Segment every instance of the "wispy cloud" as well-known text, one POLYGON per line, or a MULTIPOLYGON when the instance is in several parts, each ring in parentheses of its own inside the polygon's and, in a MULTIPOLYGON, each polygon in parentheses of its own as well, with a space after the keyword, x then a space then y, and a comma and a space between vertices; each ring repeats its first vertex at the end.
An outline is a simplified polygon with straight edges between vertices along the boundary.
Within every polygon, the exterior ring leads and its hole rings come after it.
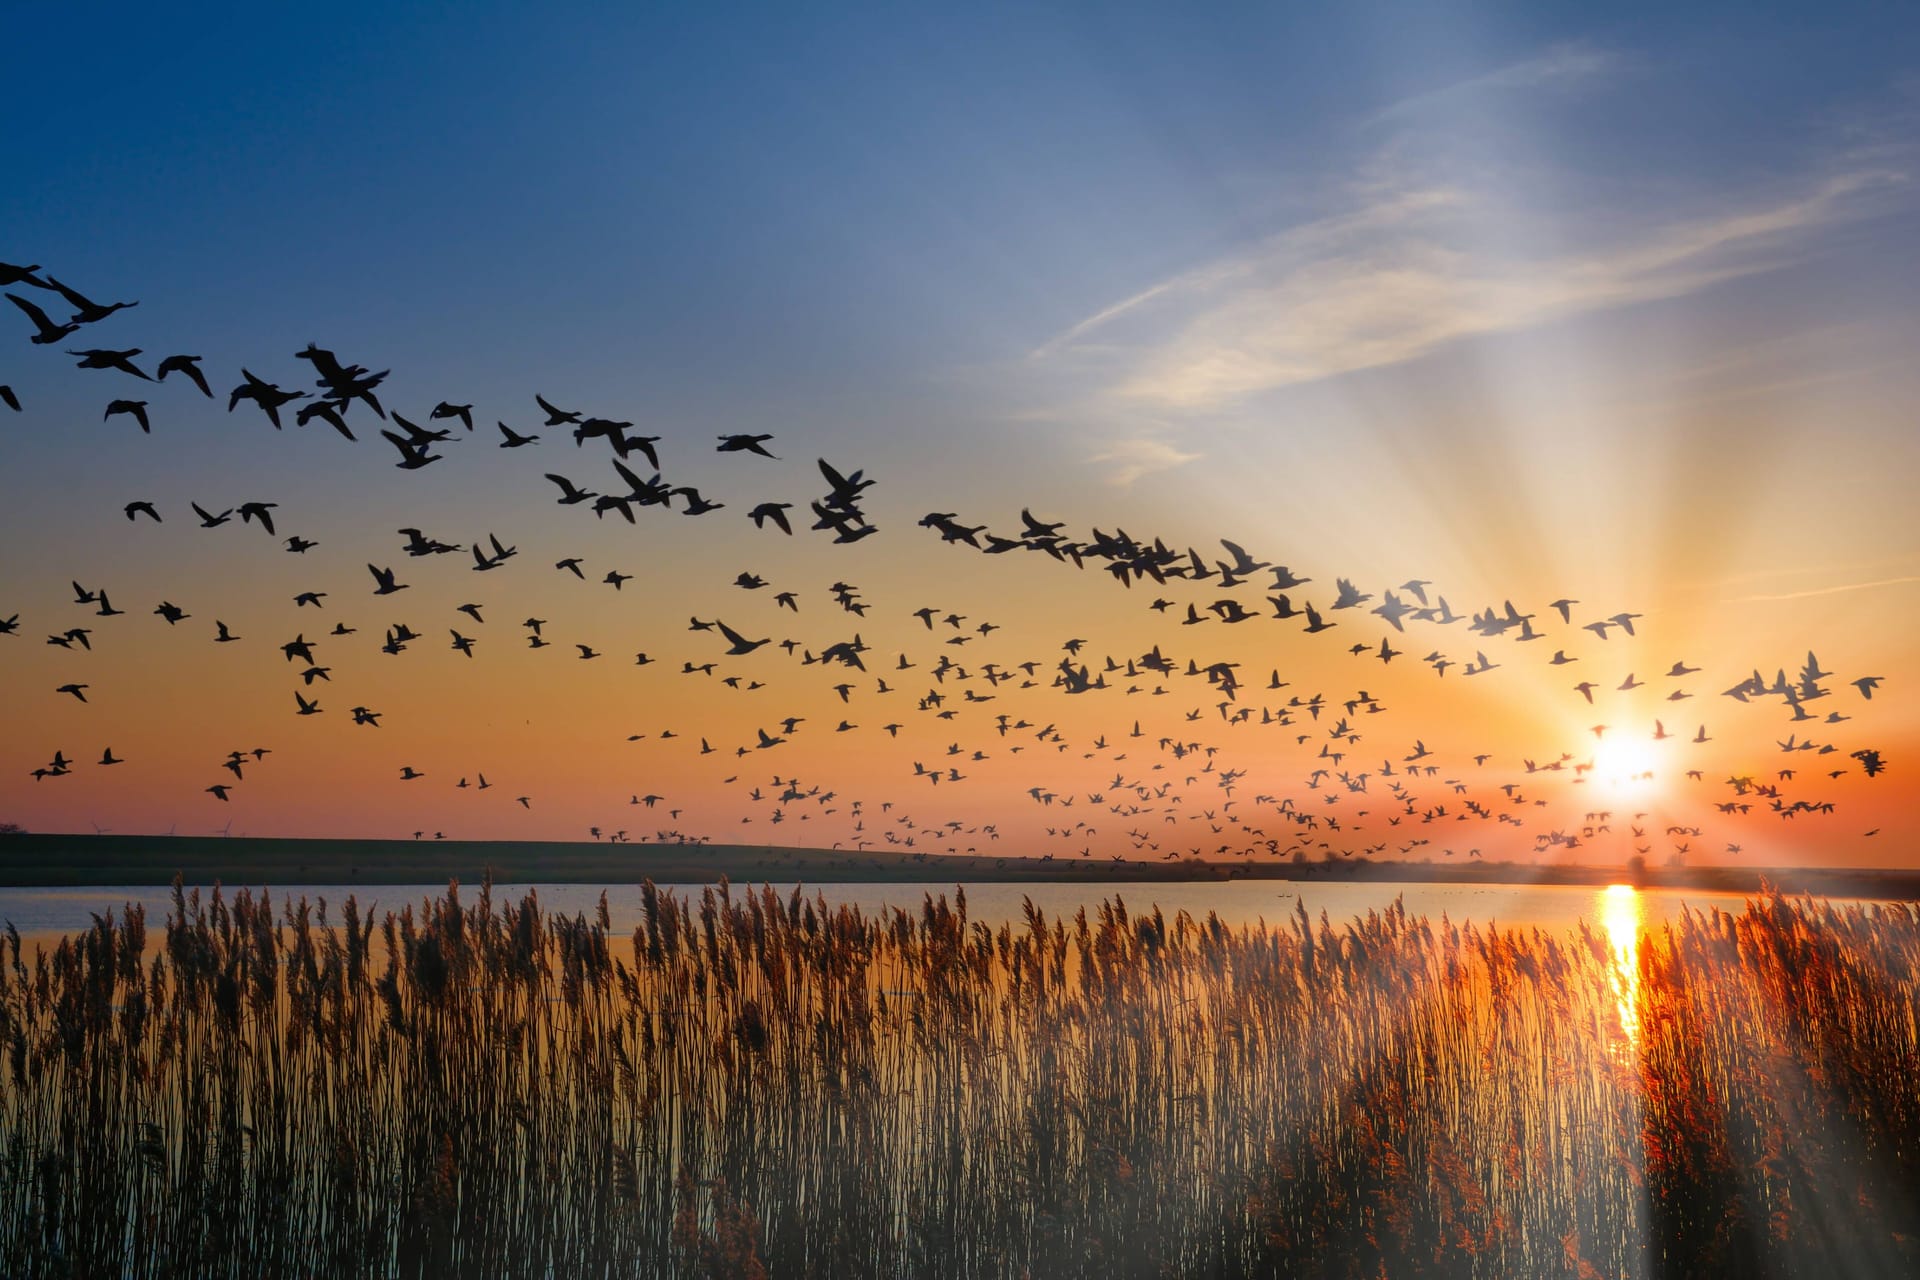
POLYGON ((1787 601, 1902 585, 1920 583, 1920 575, 1910 575, 1866 582, 1853 583, 1780 594, 1749 595, 1735 598, 1734 602, 1739 603, 1787 601))
POLYGON ((1162 440, 1142 436, 1117 441, 1090 457, 1090 461, 1110 467, 1110 479, 1116 486, 1127 487, 1147 475, 1172 469, 1198 459, 1201 454, 1178 449, 1162 440))
POLYGON ((1595 80, 1619 68, 1624 60, 1617 52, 1580 41, 1555 44, 1538 54, 1478 76, 1394 102, 1374 115, 1370 123, 1414 117, 1455 103, 1501 91, 1526 90, 1575 84, 1595 80))
POLYGON ((1353 206, 1280 233, 1244 251, 1156 284, 1091 315, 1032 352, 1036 361, 1080 356, 1124 365, 1107 389, 1128 401, 1168 409, 1213 409, 1257 393, 1416 359, 1446 344, 1637 303, 1682 296, 1725 281, 1778 268, 1807 253, 1816 231, 1854 215, 1866 196, 1905 180, 1897 170, 1873 168, 1827 176, 1797 190, 1703 216, 1654 223, 1611 242, 1553 256, 1507 257, 1482 246, 1478 224, 1494 212, 1489 197, 1460 188, 1376 179, 1355 189, 1353 206))

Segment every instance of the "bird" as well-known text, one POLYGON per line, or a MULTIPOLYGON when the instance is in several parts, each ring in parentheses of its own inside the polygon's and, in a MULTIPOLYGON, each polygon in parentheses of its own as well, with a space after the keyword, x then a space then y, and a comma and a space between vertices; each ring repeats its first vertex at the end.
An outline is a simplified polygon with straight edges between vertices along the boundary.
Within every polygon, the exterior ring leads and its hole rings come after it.
POLYGON ((33 322, 37 331, 29 340, 36 345, 49 345, 62 339, 76 331, 81 325, 75 321, 57 325, 50 320, 46 313, 33 303, 9 291, 5 296, 33 322))
POLYGON ((536 393, 535 398, 540 408, 548 414, 548 421, 543 425, 550 426, 577 424, 581 422, 581 414, 558 409, 536 393))
POLYGON ((407 588, 409 584, 400 584, 396 582, 395 571, 390 568, 380 568, 368 562, 367 568, 376 581, 375 595, 387 595, 407 588))
POLYGON ((69 683, 58 687, 55 692, 69 694, 84 704, 88 701, 84 694, 85 689, 90 688, 89 684, 69 683))
POLYGON ((300 408, 295 415, 296 426, 304 427, 317 418, 332 426, 342 437, 351 442, 357 442, 357 438, 342 417, 336 402, 328 400, 315 400, 300 408))
POLYGON ((473 432, 472 404, 454 404, 442 401, 430 411, 429 416, 431 420, 440 420, 456 418, 462 422, 468 432, 473 432))
POLYGON ((559 486, 562 491, 562 497, 558 500, 560 505, 573 505, 590 500, 598 495, 590 491, 584 491, 578 488, 568 478, 552 473, 546 473, 545 478, 559 486))
POLYGON ((271 502, 250 501, 240 505, 237 510, 244 524, 257 520, 270 535, 276 534, 270 512, 279 505, 271 502))
POLYGON ((153 502, 146 500, 138 500, 127 503, 123 508, 124 514, 129 521, 134 521, 139 514, 144 514, 150 517, 156 523, 162 522, 162 518, 158 512, 153 502))
POLYGON ((503 438, 499 448, 516 448, 531 444, 539 444, 539 438, 531 435, 521 435, 516 433, 502 422, 496 422, 497 426, 503 438))
POLYGON ((190 502, 190 506, 199 517, 203 528, 214 528, 229 522, 233 514, 232 509, 227 509, 216 515, 203 508, 196 502, 190 502))
POLYGON ((147 381, 153 381, 152 377, 141 370, 132 362, 132 358, 142 353, 139 348, 121 350, 101 349, 69 350, 68 354, 80 357, 78 367, 84 369, 115 369, 147 381))
POLYGON ((748 514, 757 528, 764 529, 769 519, 784 533, 791 537, 793 530, 785 512, 791 508, 791 504, 776 502, 763 502, 752 509, 748 514))
POLYGON ((163 383, 169 374, 177 372, 188 378, 209 399, 213 398, 213 393, 203 373, 198 366, 201 356, 177 354, 164 358, 156 368, 155 379, 163 383))
POLYGON ((13 264, 0 263, 0 288, 17 283, 25 283, 41 289, 47 289, 51 287, 46 281, 33 274, 41 269, 41 264, 32 264, 24 267, 13 264))
POLYGON ((55 277, 48 275, 46 279, 48 287, 62 295, 75 309, 75 313, 71 318, 74 323, 83 325, 95 323, 121 310, 137 306, 139 302, 118 302, 102 305, 93 302, 77 291, 63 284, 55 277))
POLYGON ((232 412, 241 400, 250 400, 263 410, 276 430, 282 429, 279 409, 295 400, 308 397, 306 392, 287 392, 257 377, 243 367, 241 371, 245 381, 230 392, 228 411, 232 412))
POLYGON ((720 442, 716 451, 721 453, 738 452, 749 452, 771 459, 777 459, 763 446, 774 437, 769 434, 752 435, 746 434, 723 434, 718 437, 720 442))
POLYGON ((771 639, 748 640, 723 622, 716 620, 715 625, 729 643, 730 647, 727 651, 729 656, 741 656, 752 652, 769 643, 771 639))
POLYGON ((123 414, 133 417, 145 434, 151 434, 151 427, 147 412, 147 401, 137 400, 116 399, 109 403, 103 415, 103 421, 117 415, 123 414))

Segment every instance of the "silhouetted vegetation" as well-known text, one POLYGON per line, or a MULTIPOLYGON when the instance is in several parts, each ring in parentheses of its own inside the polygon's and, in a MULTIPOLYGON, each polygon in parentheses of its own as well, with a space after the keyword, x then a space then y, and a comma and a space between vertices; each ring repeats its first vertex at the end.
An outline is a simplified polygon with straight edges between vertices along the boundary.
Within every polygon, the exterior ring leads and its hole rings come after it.
POLYGON ((139 908, 37 954, 12 937, 0 987, 0 1271, 9 1275, 1339 1276, 1914 1273, 1920 1158, 1920 912, 1761 898, 1740 914, 1693 914, 1636 942, 1603 932, 1491 932, 1384 911, 1338 926, 1324 918, 1249 930, 1107 902, 1091 915, 991 927, 967 918, 964 893, 878 916, 767 890, 678 898, 645 886, 643 926, 620 941, 598 920, 448 893, 375 922, 357 907, 176 892, 164 939, 149 941, 139 908))

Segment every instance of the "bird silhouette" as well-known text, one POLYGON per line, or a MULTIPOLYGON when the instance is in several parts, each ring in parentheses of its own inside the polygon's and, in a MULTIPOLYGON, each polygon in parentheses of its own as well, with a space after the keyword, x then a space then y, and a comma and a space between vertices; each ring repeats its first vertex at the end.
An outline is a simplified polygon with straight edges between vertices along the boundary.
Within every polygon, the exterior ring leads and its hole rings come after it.
POLYGON ((37 331, 29 340, 36 345, 49 345, 62 339, 78 330, 80 323, 71 321, 63 324, 56 324, 35 304, 9 291, 5 296, 21 310, 36 327, 37 331))

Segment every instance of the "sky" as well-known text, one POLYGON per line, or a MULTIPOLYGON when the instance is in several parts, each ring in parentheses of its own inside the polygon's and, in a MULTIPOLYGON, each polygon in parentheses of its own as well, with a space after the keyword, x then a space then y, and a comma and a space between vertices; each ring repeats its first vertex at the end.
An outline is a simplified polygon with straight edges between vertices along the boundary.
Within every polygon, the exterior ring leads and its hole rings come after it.
MULTIPOLYGON (((1912 865, 1913 628, 1920 615, 1917 386, 1920 72, 1910 11, 1617 6, 1601 14, 1488 6, 1219 6, 715 7, 671 15, 613 6, 339 6, 327 10, 39 11, 18 15, 0 139, 0 258, 131 308, 43 347, 13 306, 0 319, 0 373, 23 412, 0 411, 0 622, 0 818, 36 830, 529 839, 666 839, 1108 857, 1284 855, 1912 865), (367 409, 348 412, 358 443, 225 405, 243 370, 312 393, 309 342, 388 375, 382 402, 418 422, 442 399, 475 407, 434 465, 404 472, 367 409), (1120 580, 1028 547, 988 556, 921 518, 1019 539, 1022 507, 1082 544, 1098 529, 1230 561, 1221 538, 1311 581, 1286 593, 1338 625, 1319 636, 1271 615, 1271 568, 1245 582, 1120 580), (495 422, 534 432, 535 397, 658 436, 663 475, 726 506, 595 518, 542 476, 618 491, 604 440, 499 449, 495 422), (825 495, 818 459, 867 476, 865 540, 756 529, 747 510, 825 495), (197 353, 216 394, 73 366, 66 350, 138 348, 137 366, 197 353), (405 557, 398 527, 464 546, 496 534, 523 554, 482 576, 467 555, 405 557), (1412 580, 1464 620, 1392 625, 1371 610, 1412 580), (1541 638, 1470 634, 1466 616, 1511 601, 1541 638), (1797 681, 1812 654, 1819 697, 1728 696, 1751 675, 1797 681), (1073 640, 1108 683, 1074 694, 1054 682, 1073 640), (278 534, 191 514, 273 501, 278 534), (718 619, 767 647, 737 658, 689 621, 718 619), (801 660, 859 635, 867 671, 801 660), (772 458, 714 451, 726 433, 768 434, 772 458), (406 593, 375 598, 367 565, 395 566, 406 593), (1232 698, 1189 667, 1237 662, 1232 698), (72 584, 107 590, 119 617, 76 602, 72 584), (103 407, 145 398, 152 434, 103 407), (421 635, 398 655, 379 646, 399 621, 421 635), (1261 618, 1234 624, 1208 606, 1230 597, 1261 618), (280 646, 314 640, 314 680, 280 646), (134 499, 154 501, 163 523, 122 517, 134 499), (1371 599, 1334 611, 1339 577, 1371 599), (1583 626, 1630 612, 1636 634, 1583 626), (47 643, 81 626, 92 649, 47 643), (1157 644, 1175 672, 1137 666, 1157 644)), ((64 319, 58 293, 7 286, 64 319)))

